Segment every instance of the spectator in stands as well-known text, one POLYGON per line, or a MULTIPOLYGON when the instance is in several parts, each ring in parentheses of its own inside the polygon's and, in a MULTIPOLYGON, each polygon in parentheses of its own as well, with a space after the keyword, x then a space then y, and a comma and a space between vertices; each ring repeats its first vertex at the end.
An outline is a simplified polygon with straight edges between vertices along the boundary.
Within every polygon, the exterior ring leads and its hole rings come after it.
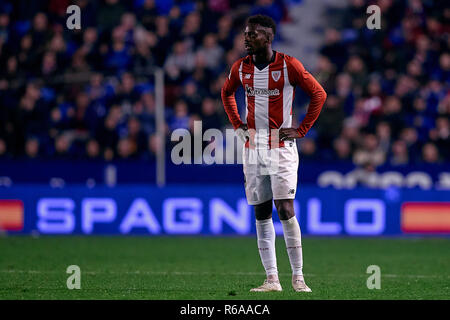
POLYGON ((147 135, 152 133, 156 131, 155 107, 154 96, 150 92, 146 92, 142 94, 141 99, 134 104, 132 113, 138 120, 143 131, 147 135))
MULTIPOLYGON (((215 105, 232 63, 246 54, 243 45, 242 22, 252 12, 267 13, 280 23, 289 18, 285 2, 279 0, 195 2, 105 0, 76 2, 82 7, 82 29, 67 31, 64 26, 66 14, 62 5, 55 0, 47 3, 27 2, 27 11, 22 1, 10 2, 13 10, 0 12, 0 155, 15 157, 40 157, 74 159, 80 154, 92 159, 98 156, 108 161, 118 158, 154 157, 150 146, 155 146, 155 107, 152 72, 155 66, 165 68, 166 140, 170 132, 178 128, 191 128, 194 120, 203 120, 204 127, 223 129, 224 116, 215 105)), ((334 17, 338 24, 327 29, 314 74, 329 93, 326 107, 319 118, 315 133, 308 137, 303 147, 303 157, 333 162, 354 159, 360 166, 369 157, 374 157, 377 166, 387 154, 389 164, 437 163, 450 161, 449 130, 450 102, 449 88, 450 58, 445 21, 448 11, 444 2, 396 1, 381 1, 383 28, 374 32, 367 31, 365 24, 367 1, 355 0, 334 17)), ((298 90, 294 104, 294 123, 300 117, 308 98, 298 90)), ((242 92, 236 95, 239 107, 245 104, 242 92)))
POLYGON ((415 127, 418 132, 420 142, 427 140, 428 131, 434 127, 435 112, 430 112, 427 108, 425 99, 418 97, 414 99, 412 112, 409 113, 406 118, 407 124, 408 126, 415 127))
POLYGON ((224 124, 222 120, 223 118, 219 115, 218 110, 218 106, 219 102, 209 97, 203 98, 202 104, 201 121, 202 119, 203 130, 212 129, 222 128, 224 124))
POLYGON ((134 13, 129 12, 125 12, 125 13, 121 15, 121 22, 120 26, 125 34, 124 38, 125 44, 127 47, 131 47, 135 44, 134 42, 135 38, 134 37, 135 31, 137 28, 136 15, 135 17, 134 13))
POLYGON ((113 88, 105 83, 104 82, 104 76, 100 73, 95 73, 91 75, 90 81, 88 86, 87 84, 85 91, 89 98, 93 103, 98 103, 104 105, 106 105, 110 103, 112 99, 111 98, 114 94, 113 88))
POLYGON ((55 53, 51 51, 49 51, 44 54, 42 61, 42 65, 40 71, 40 75, 44 80, 49 81, 56 75, 57 69, 57 62, 55 53))
POLYGON ((345 115, 344 111, 342 107, 341 102, 337 96, 333 95, 329 95, 326 101, 324 109, 317 122, 316 126, 319 137, 318 137, 320 149, 332 149, 332 142, 335 137, 339 136, 342 130, 342 126, 345 115))
POLYGON ((43 12, 38 12, 34 17, 31 31, 30 33, 31 37, 31 41, 33 44, 33 48, 39 55, 43 51, 48 41, 50 40, 51 34, 48 27, 48 20, 47 15, 43 12))
POLYGON ((147 30, 154 31, 156 22, 155 21, 158 15, 158 11, 155 2, 155 0, 144 0, 142 5, 143 6, 138 9, 138 20, 147 30))
POLYGON ((75 107, 75 111, 72 124, 72 127, 76 130, 84 131, 89 129, 88 125, 89 121, 94 119, 89 117, 88 109, 91 101, 90 102, 89 96, 85 93, 84 92, 79 94, 76 98, 75 107))
POLYGON ((252 9, 251 14, 251 15, 260 14, 267 15, 271 17, 277 24, 280 23, 280 22, 283 17, 283 11, 279 4, 273 0, 257 0, 256 2, 256 6, 252 9))
POLYGON ((94 139, 89 139, 86 144, 86 151, 85 149, 86 154, 86 158, 90 160, 97 160, 101 159, 101 152, 99 143, 94 139))
POLYGON ((132 111, 131 108, 132 104, 139 100, 141 95, 137 88, 134 76, 130 73, 127 72, 122 74, 121 79, 120 85, 116 89, 114 103, 122 107, 122 112, 126 115, 130 115, 132 111))
POLYGON ((372 115, 370 120, 372 128, 377 123, 381 121, 389 122, 393 131, 393 135, 398 135, 399 131, 404 127, 404 118, 402 110, 402 106, 401 102, 399 98, 395 96, 390 96, 386 98, 386 99, 382 107, 381 113, 376 114, 372 115))
POLYGON ((24 78, 25 76, 25 72, 21 69, 18 68, 18 62, 16 56, 12 56, 7 59, 5 69, 4 76, 3 74, 4 79, 10 81, 10 82, 14 82, 14 80, 18 80, 24 78))
POLYGON ((442 156, 446 159, 450 159, 450 122, 449 117, 439 116, 436 120, 436 127, 429 131, 429 136, 430 140, 437 146, 440 151, 442 156))
POLYGON ((345 73, 340 73, 336 78, 336 94, 340 99, 343 103, 343 108, 346 114, 349 115, 353 113, 353 106, 355 98, 355 94, 352 90, 353 85, 353 81, 349 74, 345 73))
POLYGON ((418 140, 418 134, 416 129, 412 127, 405 127, 400 133, 400 139, 404 141, 406 144, 408 150, 410 163, 414 163, 418 161, 420 161, 420 146, 418 140))
POLYGON ((317 160, 317 148, 314 140, 310 138, 304 138, 300 140, 300 144, 299 148, 300 156, 301 159, 306 161, 311 160, 317 160))
POLYGON ((334 140, 333 145, 335 155, 333 159, 338 162, 351 162, 352 160, 352 152, 351 145, 347 139, 341 137, 334 140))
POLYGON ((436 146, 432 143, 427 143, 423 146, 422 151, 422 159, 424 163, 432 164, 436 164, 440 162, 439 152, 436 146))
POLYGON ((218 45, 216 35, 210 33, 205 36, 203 40, 203 44, 197 52, 197 59, 203 59, 205 67, 213 71, 217 71, 223 56, 223 49, 218 45))
MULTIPOLYGON (((180 40, 183 39, 184 48, 182 49, 188 52, 192 52, 199 46, 201 42, 203 37, 201 27, 202 20, 201 16, 197 11, 190 12, 184 19, 183 23, 178 40, 181 42, 180 40)), ((174 51, 177 52, 176 48, 174 51)))
POLYGON ((163 66, 168 52, 170 52, 174 40, 170 32, 169 23, 169 19, 164 16, 158 16, 155 20, 156 31, 157 41, 157 46, 155 46, 155 51, 154 53, 156 58, 156 62, 158 66, 163 66))
POLYGON ((161 147, 161 143, 159 137, 155 134, 153 134, 148 137, 148 146, 147 151, 143 153, 142 159, 149 161, 155 161, 156 157, 157 154, 161 147))
POLYGON ((157 43, 157 39, 154 33, 145 30, 141 28, 136 30, 135 37, 136 49, 133 61, 133 70, 138 73, 142 73, 143 72, 150 75, 152 73, 152 69, 155 65, 155 57, 154 55, 155 47, 157 43))
POLYGON ((141 125, 141 123, 137 117, 132 116, 128 119, 127 128, 127 136, 131 143, 132 142, 135 147, 137 153, 140 154, 144 152, 146 148, 147 142, 147 137, 146 133, 142 130, 141 125))
POLYGON ((101 7, 99 11, 97 20, 98 24, 102 31, 106 30, 107 31, 111 29, 116 26, 121 17, 125 11, 125 10, 121 3, 117 0, 105 0, 105 3, 101 7))
POLYGON ((0 12, 0 43, 5 44, 3 43, 7 43, 9 39, 10 33, 9 27, 10 21, 9 15, 5 12, 0 12))
POLYGON ((197 82, 192 79, 190 79, 184 84, 183 88, 183 92, 181 96, 181 99, 185 101, 188 106, 189 113, 198 114, 201 112, 202 97, 206 94, 198 87, 197 82))
POLYGON ((354 89, 356 91, 361 95, 363 91, 363 88, 367 85, 368 79, 367 73, 367 69, 364 62, 360 56, 354 55, 348 59, 344 69, 351 77, 353 81, 354 89))
POLYGON ((6 158, 8 154, 7 151, 8 151, 7 149, 7 145, 5 140, 1 138, 0 139, 0 159, 5 158, 6 158))
POLYGON ((73 54, 71 63, 69 68, 66 69, 65 75, 66 79, 71 79, 70 77, 77 73, 82 74, 86 74, 90 71, 90 67, 85 57, 82 52, 78 51, 77 51, 73 54))
POLYGON ((120 107, 116 105, 112 107, 106 117, 102 126, 100 126, 96 134, 96 138, 99 142, 104 148, 104 158, 107 160, 111 160, 114 155, 114 151, 119 139, 118 130, 118 126, 121 115, 120 107))
POLYGON ((379 146, 379 141, 376 135, 371 133, 367 133, 361 141, 359 148, 355 152, 353 158, 353 162, 358 165, 363 165, 369 163, 375 167, 380 165, 384 163, 386 156, 379 146))
POLYGON ((195 56, 193 52, 188 49, 188 44, 184 41, 177 41, 173 46, 173 53, 168 56, 165 66, 167 68, 174 67, 178 70, 185 72, 190 72, 194 69, 195 65, 195 56))
MULTIPOLYGON (((336 71, 335 66, 331 62, 329 58, 322 55, 321 54, 318 58, 317 64, 315 72, 315 76, 318 82, 325 88, 330 92, 334 92, 339 90, 334 88, 334 82, 337 80, 335 79, 336 71)), ((347 92, 351 92, 351 87, 349 87, 347 92)), ((341 100, 345 101, 345 98, 341 100)), ((336 95, 340 96, 339 94, 336 95)))
POLYGON ((392 152, 389 158, 389 164, 393 165, 394 166, 403 165, 407 165, 409 162, 409 158, 406 141, 402 140, 396 140, 392 145, 392 152))
POLYGON ((177 101, 174 107, 174 114, 172 118, 169 123, 169 128, 172 132, 173 131, 179 128, 184 129, 188 129, 189 127, 190 122, 190 118, 188 114, 188 110, 187 103, 182 100, 178 100, 180 101, 177 101))
POLYGON ((360 134, 358 125, 353 120, 352 118, 349 118, 344 121, 344 125, 341 133, 341 137, 345 138, 351 145, 353 150, 354 150, 358 143, 359 135, 360 134))
POLYGON ((122 26, 118 26, 113 29, 112 34, 112 43, 107 52, 105 58, 105 66, 108 71, 112 73, 122 72, 127 70, 131 67, 132 57, 132 50, 126 45, 125 41, 126 37, 126 31, 122 26))
POLYGON ((335 29, 331 28, 326 30, 325 35, 325 44, 319 52, 324 56, 330 59, 330 60, 336 66, 338 71, 341 71, 344 65, 347 58, 347 51, 343 42, 341 42, 341 35, 339 31, 335 29))
POLYGON ((233 39, 235 35, 233 28, 232 29, 233 20, 230 14, 225 14, 219 19, 218 24, 218 32, 217 30, 218 43, 223 49, 227 51, 231 49, 233 44, 233 39))
POLYGON ((93 66, 97 66, 103 63, 101 56, 98 39, 98 31, 93 27, 89 27, 84 31, 83 36, 83 42, 77 51, 82 55, 83 55, 88 63, 93 66))
POLYGON ((126 137, 120 139, 117 145, 117 155, 119 159, 125 159, 134 158, 136 155, 137 148, 135 143, 130 139, 126 137))
POLYGON ((391 128, 388 122, 382 121, 384 122, 379 122, 376 127, 376 135, 379 141, 379 145, 381 150, 386 154, 388 153, 390 148, 391 142, 391 128))
POLYGON ((54 141, 54 152, 53 157, 57 159, 62 159, 67 160, 71 158, 70 148, 72 143, 71 139, 66 135, 64 134, 60 134, 62 135, 57 136, 54 141))

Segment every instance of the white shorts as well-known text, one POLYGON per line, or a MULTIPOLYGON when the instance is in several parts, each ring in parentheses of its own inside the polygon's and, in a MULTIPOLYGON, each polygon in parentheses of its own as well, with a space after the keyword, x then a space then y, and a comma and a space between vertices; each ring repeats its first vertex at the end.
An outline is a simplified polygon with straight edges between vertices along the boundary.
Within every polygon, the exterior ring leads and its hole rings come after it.
POLYGON ((287 141, 284 147, 269 149, 255 149, 245 148, 243 155, 243 167, 245 183, 245 189, 247 201, 249 205, 256 205, 270 200, 293 199, 295 198, 297 186, 297 176, 299 161, 299 157, 295 141, 293 142, 287 141))

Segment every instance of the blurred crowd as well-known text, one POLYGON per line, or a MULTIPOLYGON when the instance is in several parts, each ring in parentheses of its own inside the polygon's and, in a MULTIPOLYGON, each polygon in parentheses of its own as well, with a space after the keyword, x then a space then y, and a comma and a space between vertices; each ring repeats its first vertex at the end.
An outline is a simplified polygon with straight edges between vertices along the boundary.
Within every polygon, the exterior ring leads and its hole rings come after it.
POLYGON ((350 0, 350 6, 343 10, 332 10, 329 14, 338 17, 338 28, 327 28, 325 32, 325 42, 320 51, 318 66, 314 73, 328 93, 328 99, 311 135, 301 142, 303 158, 335 162, 349 161, 372 170, 381 165, 427 164, 450 163, 450 8, 445 1, 395 0, 366 1, 360 0, 350 0), (366 26, 366 9, 369 4, 377 4, 381 10, 381 30, 369 30, 366 26))
POLYGON ((238 1, 234 0, 206 1, 182 0, 135 0, 131 1, 111 0, 98 1, 88 0, 76 0, 6 1, 0 0, 0 158, 85 159, 113 160, 118 159, 154 159, 160 142, 155 132, 155 94, 154 71, 157 66, 166 70, 165 87, 166 123, 167 139, 175 128, 191 128, 194 119, 202 119, 204 128, 222 128, 228 124, 220 101, 220 89, 232 63, 245 54, 242 41, 242 27, 248 15, 262 13, 271 15, 278 24, 286 17, 287 9, 284 0, 238 1), (66 28, 67 7, 74 4, 81 8, 81 30, 66 28))
MULTIPOLYGON (((244 55, 242 27, 248 15, 260 13, 269 15, 279 24, 289 20, 289 7, 299 0, 210 0, 204 1, 182 0, 74 0, 8 1, 0 0, 0 158, 84 159, 97 160, 134 159, 153 160, 160 143, 155 131, 155 98, 154 67, 162 67, 165 71, 165 106, 167 140, 176 128, 192 129, 194 120, 203 120, 203 129, 230 127, 221 103, 220 90, 232 63, 244 55), (81 9, 81 30, 69 30, 66 26, 66 7, 76 3, 81 9)), ((301 157, 306 160, 337 162, 346 161, 365 166, 370 165, 450 162, 449 28, 450 10, 444 1, 392 0, 369 1, 352 0, 346 9, 330 12, 341 21, 336 29, 324 25, 325 42, 320 51, 317 67, 311 71, 328 92, 328 99, 316 124, 307 136, 300 141, 301 157), (381 30, 366 29, 366 6, 373 3, 381 6, 381 30)), ((296 124, 301 121, 308 100, 299 93, 295 103, 296 124)), ((276 41, 283 41, 278 34, 276 41)))

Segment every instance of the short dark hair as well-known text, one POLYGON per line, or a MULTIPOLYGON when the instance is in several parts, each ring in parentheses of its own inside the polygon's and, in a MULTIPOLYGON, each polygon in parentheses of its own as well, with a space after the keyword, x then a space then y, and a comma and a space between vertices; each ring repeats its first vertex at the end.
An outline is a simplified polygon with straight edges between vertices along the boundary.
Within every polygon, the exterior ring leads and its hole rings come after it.
POLYGON ((247 24, 257 24, 264 27, 271 28, 273 32, 274 36, 276 32, 276 24, 274 20, 270 17, 265 15, 258 14, 256 15, 250 16, 247 20, 247 24))

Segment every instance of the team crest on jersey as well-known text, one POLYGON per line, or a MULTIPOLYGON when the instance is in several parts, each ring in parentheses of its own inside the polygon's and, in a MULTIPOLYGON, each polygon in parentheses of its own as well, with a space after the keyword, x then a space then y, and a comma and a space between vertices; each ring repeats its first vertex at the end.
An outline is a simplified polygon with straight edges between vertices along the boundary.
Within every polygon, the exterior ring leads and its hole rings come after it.
POLYGON ((271 74, 272 77, 275 82, 276 82, 280 79, 281 73, 281 71, 272 71, 271 74))

